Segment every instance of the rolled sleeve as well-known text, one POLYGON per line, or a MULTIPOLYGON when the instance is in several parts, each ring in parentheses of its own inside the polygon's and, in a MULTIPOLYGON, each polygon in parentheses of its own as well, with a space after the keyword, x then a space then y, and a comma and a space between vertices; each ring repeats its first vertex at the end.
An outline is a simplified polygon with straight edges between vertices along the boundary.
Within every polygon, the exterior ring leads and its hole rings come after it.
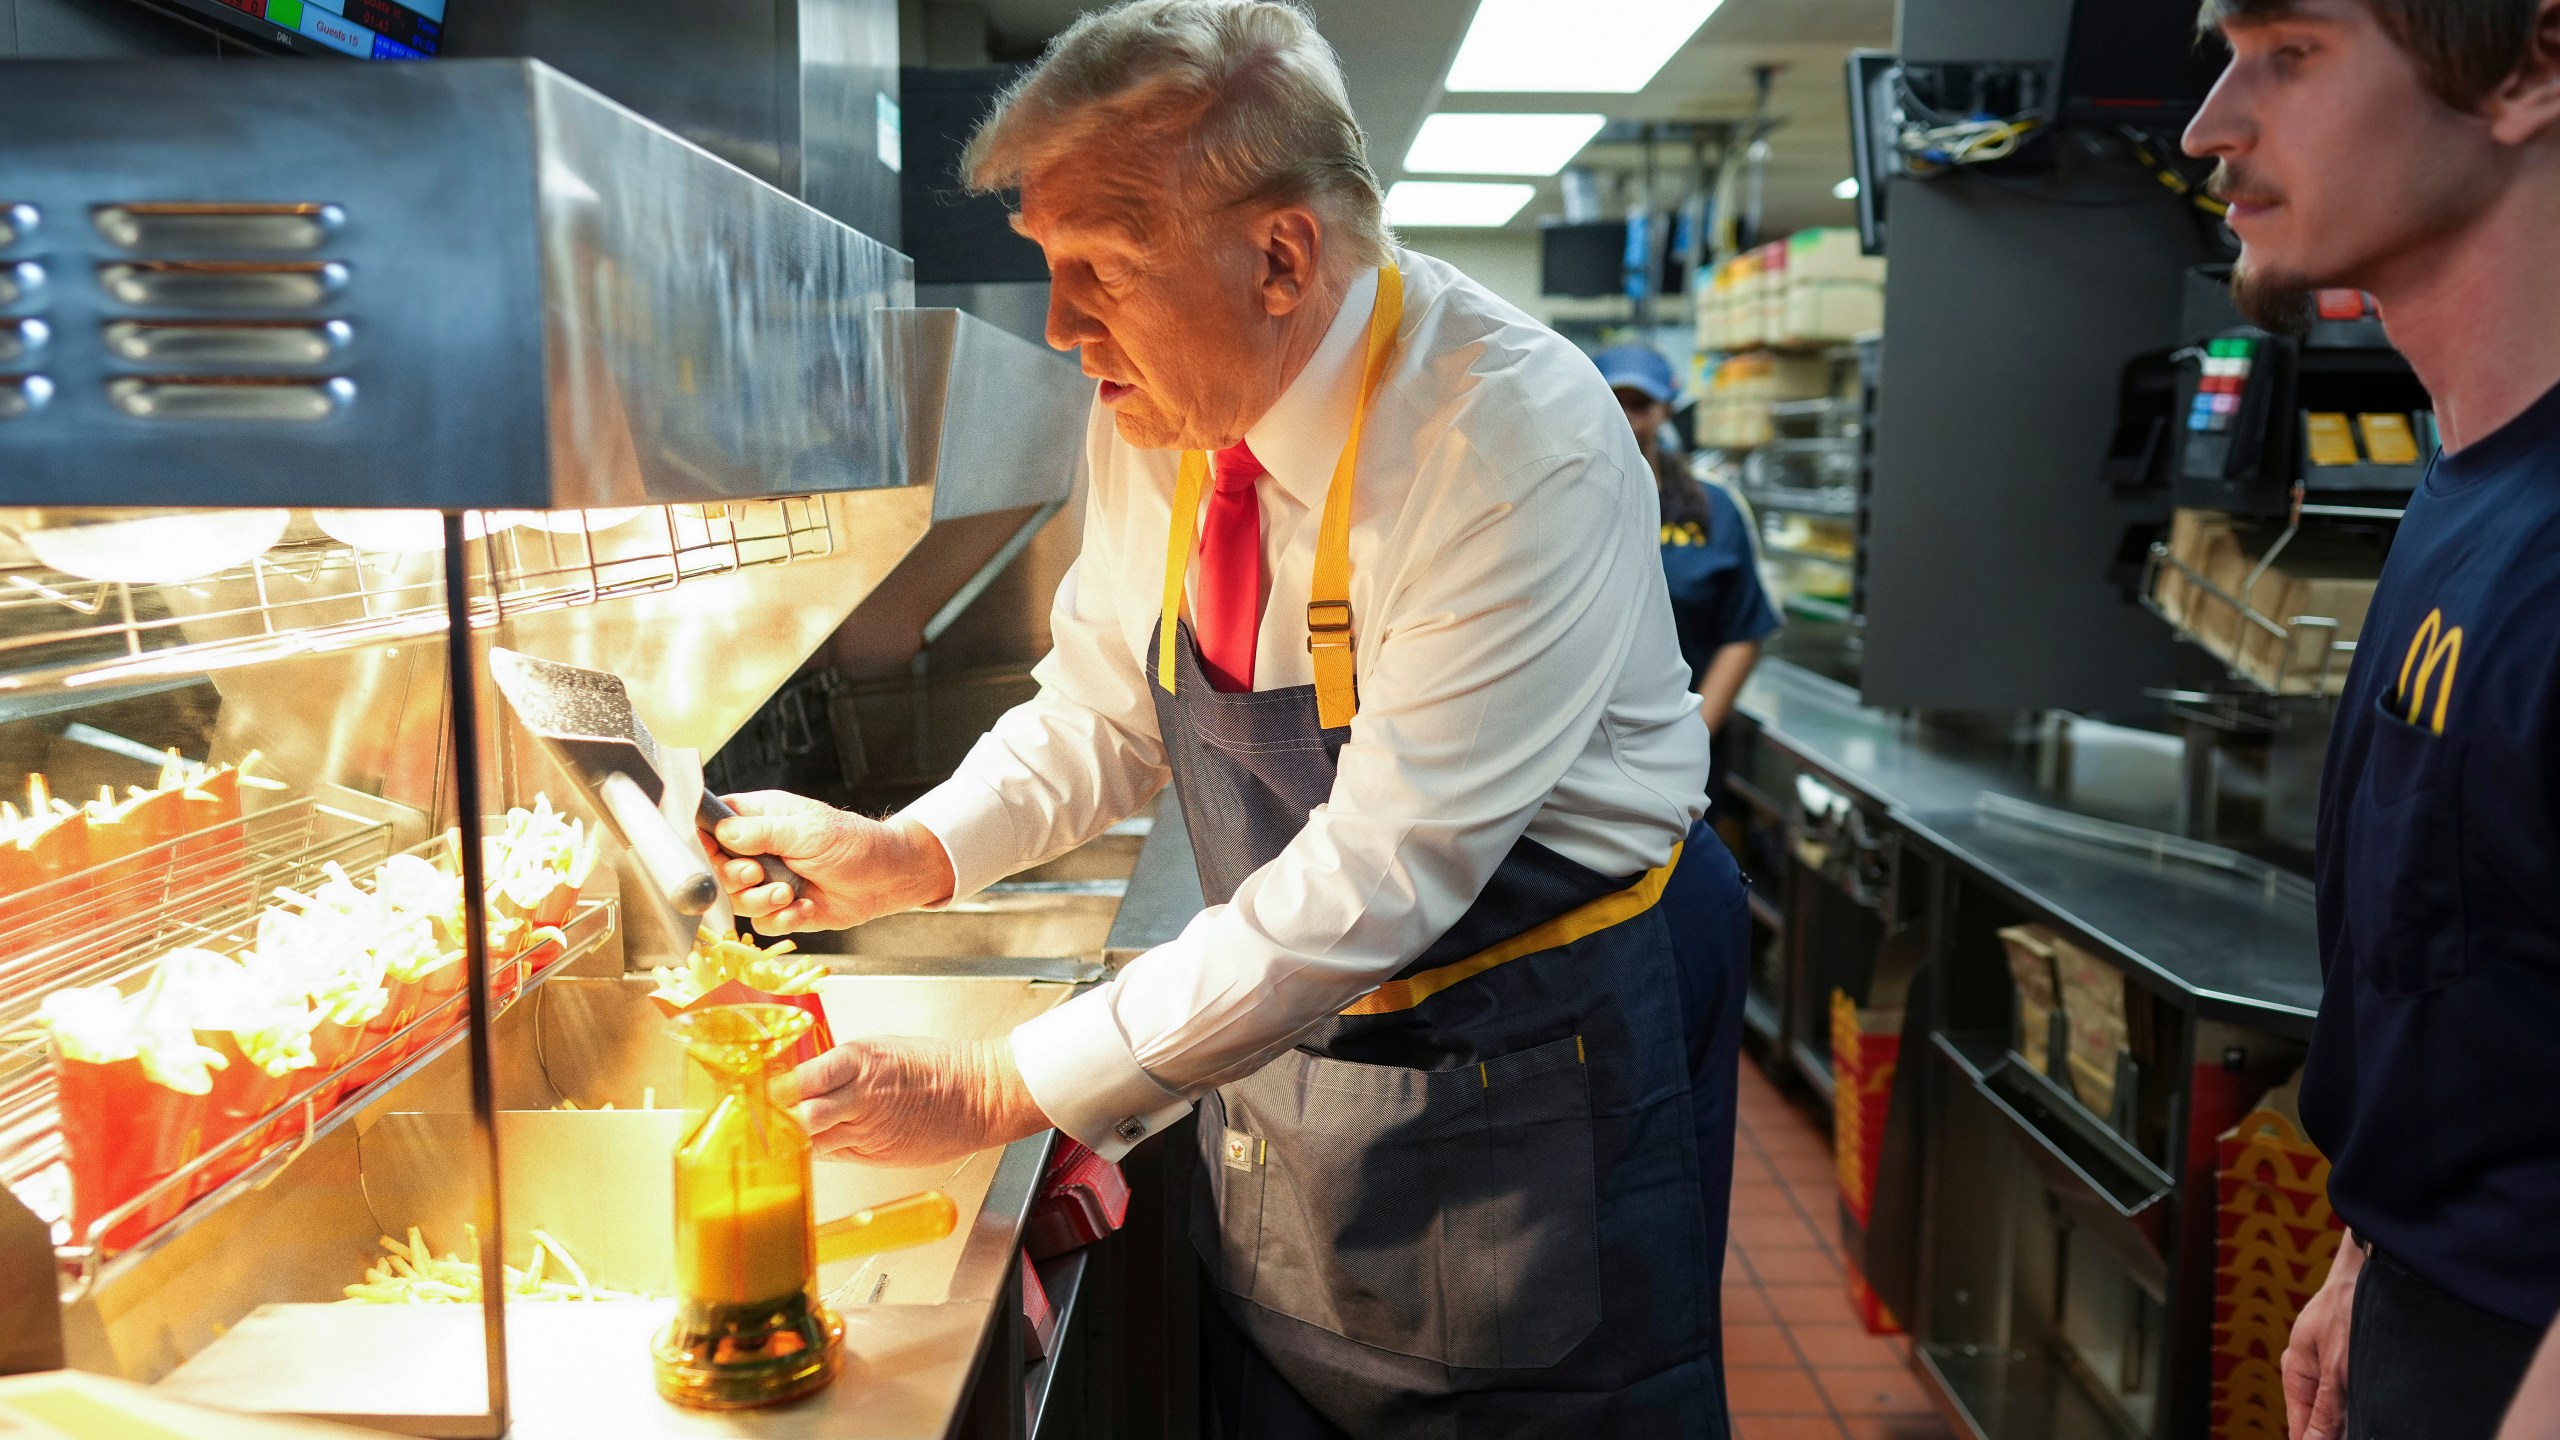
POLYGON ((1088 1146, 1106 1161, 1117 1161, 1139 1141, 1179 1121, 1190 1109, 1190 1101, 1162 1086, 1140 1065, 1103 991, 1083 995, 1016 1027, 1010 1038, 1015 1063, 1034 1099, 1055 1128, 1088 1146))

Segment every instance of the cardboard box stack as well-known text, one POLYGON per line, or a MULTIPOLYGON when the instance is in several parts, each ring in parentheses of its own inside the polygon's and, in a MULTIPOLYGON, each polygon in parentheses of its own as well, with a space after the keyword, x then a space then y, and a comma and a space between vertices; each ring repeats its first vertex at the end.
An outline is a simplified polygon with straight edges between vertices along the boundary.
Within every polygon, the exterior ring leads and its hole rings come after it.
POLYGON ((1727 448, 1747 448, 1769 442, 1773 429, 1769 406, 1778 401, 1820 398, 1830 391, 1831 366, 1821 358, 1754 350, 1726 357, 1712 372, 1697 411, 1697 435, 1700 445, 1727 448))
POLYGON ((2210 1421, 2214 1440, 2283 1440, 2288 1433, 2279 1362, 2295 1319, 2325 1279, 2343 1234, 2325 1196, 2329 1163, 2303 1135, 2296 1100, 2299 1075, 2268 1096, 2218 1141, 2217 1251, 2210 1421))
POLYGON ((1816 346, 1840 343, 1882 328, 1884 260, 1861 255, 1856 231, 1842 226, 1808 229, 1720 262, 1698 293, 1699 345, 1709 351, 1733 351, 1765 346, 1816 346))
POLYGON ((2033 1069, 2065 1084, 2083 1108, 2103 1120, 2113 1116, 2118 1057, 2132 1042, 2123 972, 2046 926, 2021 924, 1999 931, 2006 950, 2016 1004, 2017 1028, 2012 1048, 2033 1069), (2052 1018, 2057 1011, 2063 1016, 2064 1051, 2051 1053, 2052 1018))
POLYGON ((2012 977, 2016 1022, 2012 1048, 2034 1070, 2049 1077, 2055 1075, 2051 1049, 2052 1021, 2060 1006, 2060 993, 2055 973, 2054 948, 2049 932, 2038 926, 2018 925, 2000 931, 2012 977))
MULTIPOLYGON (((1903 1012, 1899 1007, 1863 1009, 1843 990, 1835 989, 1832 998, 1833 1119, 1836 1167, 1845 1211, 1863 1231, 1871 1216, 1892 1084, 1897 1067, 1903 1012)), ((1842 1257, 1849 1299, 1869 1334, 1899 1334, 1899 1323, 1871 1290, 1854 1256, 1842 1257)))
POLYGON ((2216 512, 2180 509, 2172 522, 2168 553, 2213 587, 2200 586, 2175 564, 2158 567, 2152 597, 2165 616, 2236 671, 2276 694, 2338 694, 2343 688, 2348 656, 2332 650, 2333 642, 2358 640, 2380 571, 2380 548, 2361 536, 2302 530, 2260 569, 2282 532, 2278 526, 2250 524, 2216 512), (2240 600, 2287 631, 2281 636, 2252 621, 2224 596, 2240 600), (2307 616, 2335 620, 2335 626, 2302 622, 2307 616))

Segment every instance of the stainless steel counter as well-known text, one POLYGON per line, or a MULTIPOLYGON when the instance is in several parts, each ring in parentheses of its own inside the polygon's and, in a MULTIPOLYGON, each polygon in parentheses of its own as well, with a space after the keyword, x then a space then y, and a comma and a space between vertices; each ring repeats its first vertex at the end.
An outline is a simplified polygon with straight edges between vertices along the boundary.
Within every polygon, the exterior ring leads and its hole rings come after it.
MULTIPOLYGON (((2023 828, 1981 813, 1978 797, 1987 793, 2120 821, 2142 817, 2171 798, 2084 753, 2061 772, 2083 777, 2070 793, 2057 794, 2045 781, 2058 771, 2032 734, 1947 731, 1861 705, 1853 691, 1781 660, 1763 663, 1737 703, 1737 721, 1822 780, 1885 812, 1896 829, 1979 877, 2023 907, 2041 913, 2140 974, 2192 996, 2199 1008, 2280 1034, 2306 1036, 2320 993, 2315 921, 2303 886, 2278 885, 2023 828)), ((1793 797, 1765 797, 1781 807, 1793 797)))

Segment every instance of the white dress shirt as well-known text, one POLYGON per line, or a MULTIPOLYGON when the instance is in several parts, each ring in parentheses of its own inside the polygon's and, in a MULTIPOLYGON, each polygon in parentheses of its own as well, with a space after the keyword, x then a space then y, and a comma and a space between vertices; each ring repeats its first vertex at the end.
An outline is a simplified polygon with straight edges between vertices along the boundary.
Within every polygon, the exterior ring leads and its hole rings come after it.
MULTIPOLYGON (((1394 976, 1460 918, 1521 834, 1605 875, 1632 876, 1662 863, 1703 808, 1709 739, 1679 651, 1659 562, 1656 488, 1618 403, 1583 353, 1438 259, 1400 251, 1406 289, 1401 338, 1364 429, 1350 542, 1359 709, 1329 798, 1283 851, 1169 942, 1129 962, 1111 982, 1015 1029, 1012 1050, 1030 1091, 1055 1126, 1110 1158, 1179 1117, 1199 1093, 1253 1072, 1308 1028, 1394 976)), ((1178 454, 1130 447, 1098 404, 1087 433, 1091 475, 1082 551, 1054 599, 1052 652, 1035 671, 1041 694, 1001 718, 950 779, 908 808, 950 852, 959 897, 1089 840, 1146 802, 1169 778, 1150 685, 1178 454)), ((1254 678, 1258 691, 1312 683, 1304 616, 1324 496, 1350 424, 1377 274, 1357 281, 1313 358, 1246 440, 1270 473, 1258 486, 1267 590, 1254 678)))

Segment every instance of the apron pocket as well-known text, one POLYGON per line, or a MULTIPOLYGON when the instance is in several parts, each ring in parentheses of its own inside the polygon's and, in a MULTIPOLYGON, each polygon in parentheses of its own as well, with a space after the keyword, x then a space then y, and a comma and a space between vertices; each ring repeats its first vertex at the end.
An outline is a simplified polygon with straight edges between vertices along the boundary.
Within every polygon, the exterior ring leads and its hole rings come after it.
POLYGON ((2469 972, 2464 842, 2464 740, 2409 723, 2385 698, 2375 704, 2362 787, 2344 822, 2345 919, 2367 977, 2379 995, 2410 996, 2459 981, 2469 972))
POLYGON ((1600 1318, 1597 1194, 1590 1089, 1581 1038, 1571 1037, 1461 1069, 1428 1071, 1356 1064, 1291 1050, 1248 1079, 1222 1089, 1224 1130, 1250 1170, 1211 1158, 1222 1171, 1220 1227, 1226 1289, 1256 1304, 1359 1343, 1463 1369, 1535 1368, 1556 1364, 1593 1331, 1600 1318))

